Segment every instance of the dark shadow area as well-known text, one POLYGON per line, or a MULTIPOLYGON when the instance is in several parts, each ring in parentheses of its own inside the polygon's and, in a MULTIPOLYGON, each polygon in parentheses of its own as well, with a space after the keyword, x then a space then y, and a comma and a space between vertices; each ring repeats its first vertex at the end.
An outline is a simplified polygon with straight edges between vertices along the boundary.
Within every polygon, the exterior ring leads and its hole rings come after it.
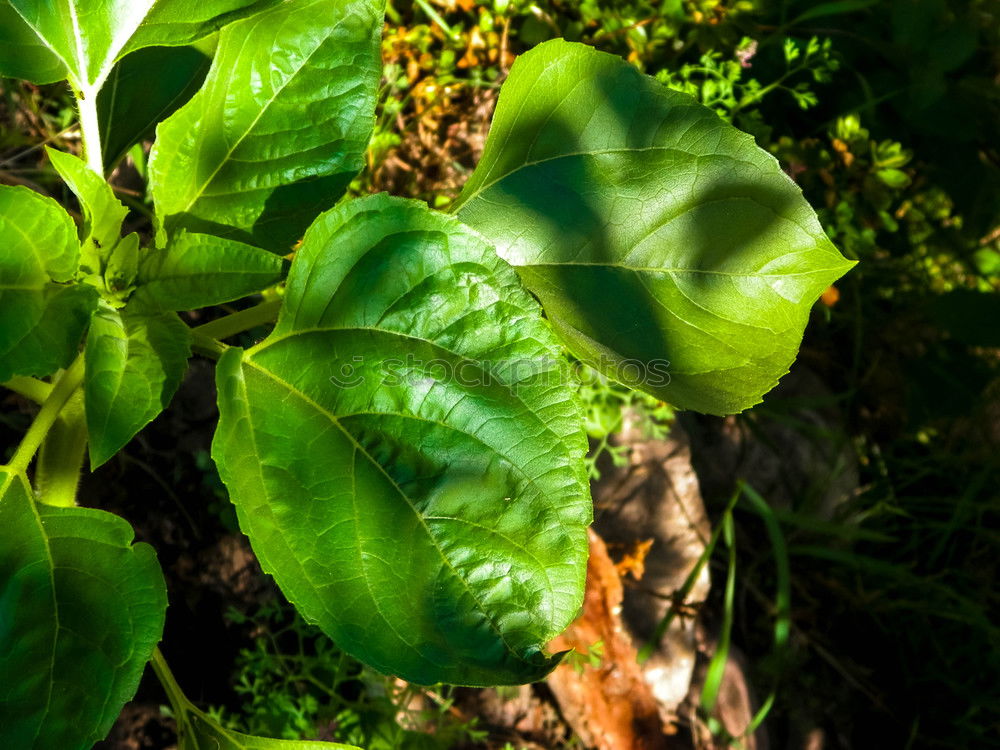
POLYGON ((191 46, 173 47, 148 47, 128 55, 118 62, 98 95, 98 105, 104 163, 109 171, 134 144, 153 136, 155 127, 190 99, 201 86, 211 64, 210 56, 191 46))

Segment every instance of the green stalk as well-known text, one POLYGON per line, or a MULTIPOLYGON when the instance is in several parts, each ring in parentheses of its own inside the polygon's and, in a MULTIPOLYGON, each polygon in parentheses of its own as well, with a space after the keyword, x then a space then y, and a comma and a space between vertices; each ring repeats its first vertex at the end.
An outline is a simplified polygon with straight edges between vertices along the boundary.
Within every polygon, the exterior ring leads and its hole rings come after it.
POLYGON ((228 347, 220 342, 216 339, 203 333, 196 329, 192 329, 190 333, 191 337, 191 346, 193 352, 217 361, 228 347))
POLYGON ((176 681, 158 646, 154 651, 150 663, 157 678, 163 687, 173 711, 179 727, 183 724, 183 715, 189 710, 191 705, 176 681))
POLYGON ((51 393, 52 389, 51 385, 35 378, 23 376, 16 376, 1 385, 6 388, 22 396, 42 405, 51 393))
POLYGON ((458 41, 461 35, 453 29, 431 5, 425 0, 415 0, 416 4, 422 9, 425 14, 445 32, 452 41, 458 41))
POLYGON ((88 166, 95 172, 103 178, 104 174, 103 161, 97 106, 97 97, 98 89, 86 90, 82 89, 76 92, 79 111, 81 130, 81 135, 84 147, 84 153, 88 166))
POLYGON ((261 325, 274 322, 282 303, 282 299, 276 299, 236 312, 192 329, 193 333, 219 340, 228 338, 261 325))
POLYGON ((81 474, 81 469, 88 438, 82 391, 77 390, 69 400, 42 444, 34 474, 34 485, 39 501, 49 505, 64 507, 74 507, 81 474))
POLYGON ((49 431, 59 417, 62 410, 82 382, 84 371, 84 359, 82 353, 60 377, 22 440, 9 465, 14 471, 25 472, 49 431))

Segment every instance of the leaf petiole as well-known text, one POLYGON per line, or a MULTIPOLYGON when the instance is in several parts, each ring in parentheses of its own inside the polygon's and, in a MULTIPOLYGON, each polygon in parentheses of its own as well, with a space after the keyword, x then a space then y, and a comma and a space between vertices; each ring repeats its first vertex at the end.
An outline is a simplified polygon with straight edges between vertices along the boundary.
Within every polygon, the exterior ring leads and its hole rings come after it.
POLYGON ((32 459, 64 407, 81 384, 84 373, 84 356, 80 354, 55 384, 10 461, 9 466, 16 471, 25 472, 32 459))
POLYGON ((43 404, 52 392, 52 386, 45 382, 32 377, 22 376, 16 376, 1 385, 6 388, 22 396, 39 404, 43 404))
POLYGON ((192 333, 199 336, 205 336, 215 339, 225 339, 259 326, 274 322, 282 303, 281 298, 264 302, 255 306, 228 315, 193 328, 192 333))
POLYGON ((150 663, 157 678, 163 687, 179 726, 183 720, 183 714, 189 709, 190 704, 176 681, 159 648, 154 649, 150 663))

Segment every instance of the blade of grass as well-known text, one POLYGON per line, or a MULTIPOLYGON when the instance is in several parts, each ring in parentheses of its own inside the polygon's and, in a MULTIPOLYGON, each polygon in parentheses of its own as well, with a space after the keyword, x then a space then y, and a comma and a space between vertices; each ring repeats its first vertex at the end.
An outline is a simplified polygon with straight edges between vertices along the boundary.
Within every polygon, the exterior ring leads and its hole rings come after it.
MULTIPOLYGON (((679 590, 674 594, 673 602, 657 626, 650 640, 638 652, 637 659, 640 664, 645 662, 658 647, 663 637, 680 608, 685 602, 704 567, 714 551, 723 528, 721 524, 716 527, 704 549, 679 590)), ((729 502, 724 513, 724 517, 732 512, 740 496, 738 489, 729 502)))
POLYGON ((711 715, 715 709, 728 658, 733 621, 736 578, 736 559, 735 532, 731 507, 721 519, 722 536, 728 548, 728 564, 724 596, 723 621, 716 649, 710 660, 700 698, 700 706, 708 726, 713 735, 719 734, 722 729, 720 722, 711 715))

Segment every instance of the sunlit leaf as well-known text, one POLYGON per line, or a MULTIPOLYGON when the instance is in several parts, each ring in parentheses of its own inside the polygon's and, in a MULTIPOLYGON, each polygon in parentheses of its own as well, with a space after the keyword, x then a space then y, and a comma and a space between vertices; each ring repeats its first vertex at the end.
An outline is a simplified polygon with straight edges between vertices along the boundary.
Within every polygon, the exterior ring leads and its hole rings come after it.
POLYGON ((419 683, 506 684, 538 680, 556 664, 542 648, 573 619, 581 603, 591 506, 583 458, 586 448, 579 409, 554 337, 515 274, 479 236, 419 203, 377 196, 351 202, 320 217, 307 234, 290 271, 284 306, 274 332, 251 350, 230 349, 217 363, 220 421, 212 451, 236 506, 240 521, 263 565, 308 620, 318 624, 340 646, 380 670, 419 683))
POLYGON ((78 284, 66 284, 76 273, 80 250, 76 227, 67 213, 55 202, 23 187, 0 186, 0 383, 14 375, 45 376, 68 364, 76 355, 82 334, 98 297, 93 289, 78 284))
POLYGON ((148 310, 190 310, 231 301, 262 290, 280 279, 286 262, 269 252, 238 242, 207 235, 181 232, 162 250, 151 249, 144 252, 140 264, 137 287, 132 297, 134 303, 148 310))
POLYGON ((737 412, 754 405, 786 373, 796 353, 813 303, 826 288, 851 267, 827 238, 800 190, 751 139, 687 96, 667 89, 619 58, 576 44, 554 39, 519 57, 505 82, 482 158, 458 201, 458 217, 485 235, 540 300, 555 330, 574 353, 610 377, 653 394, 674 405, 715 414, 737 412))
POLYGON ((286 254, 316 215, 335 204, 363 163, 363 155, 374 124, 375 97, 381 67, 379 48, 382 0, 304 0, 283 4, 224 29, 203 88, 188 103, 159 125, 149 168, 151 186, 160 222, 168 234, 182 229, 228 237, 286 254))

